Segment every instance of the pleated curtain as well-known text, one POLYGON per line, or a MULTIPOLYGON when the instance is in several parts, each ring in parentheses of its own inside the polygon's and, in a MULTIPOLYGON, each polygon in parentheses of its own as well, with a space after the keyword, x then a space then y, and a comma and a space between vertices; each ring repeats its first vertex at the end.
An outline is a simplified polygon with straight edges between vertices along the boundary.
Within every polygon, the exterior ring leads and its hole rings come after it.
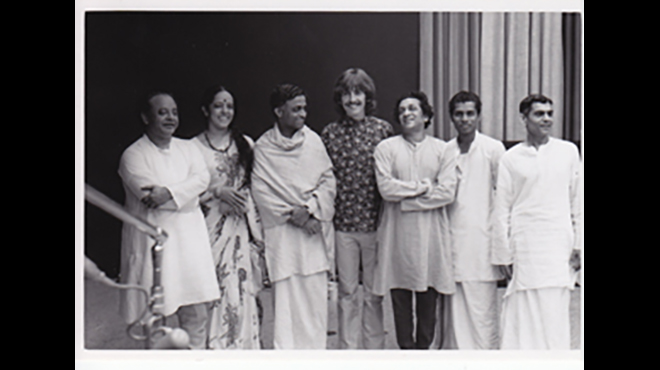
POLYGON ((505 142, 525 140, 526 131, 520 117, 518 108, 520 101, 530 93, 541 93, 552 98, 555 117, 552 136, 575 141, 580 141, 579 44, 579 16, 568 19, 563 13, 421 13, 420 20, 420 89, 428 95, 437 114, 427 132, 447 141, 456 134, 449 117, 448 102, 453 95, 461 90, 470 90, 478 93, 483 103, 481 132, 505 142))

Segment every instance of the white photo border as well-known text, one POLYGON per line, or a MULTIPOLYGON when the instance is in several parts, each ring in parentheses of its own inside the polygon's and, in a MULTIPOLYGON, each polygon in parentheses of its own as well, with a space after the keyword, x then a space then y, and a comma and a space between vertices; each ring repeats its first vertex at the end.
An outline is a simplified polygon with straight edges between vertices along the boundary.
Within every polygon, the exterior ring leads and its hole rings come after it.
MULTIPOLYGON (((584 359, 583 345, 584 323, 581 319, 581 350, 559 351, 402 351, 395 350, 375 351, 155 351, 129 350, 84 350, 83 329, 83 295, 84 165, 84 15, 86 11, 124 10, 133 11, 149 10, 166 11, 379 11, 387 12, 394 11, 436 12, 455 11, 498 12, 510 11, 577 12, 582 13, 582 30, 584 30, 584 2, 573 0, 526 0, 506 1, 484 0, 449 1, 445 0, 427 1, 418 0, 380 1, 357 0, 311 1, 286 0, 277 2, 258 0, 205 1, 201 0, 76 0, 76 57, 75 98, 76 140, 76 278, 76 369, 136 369, 155 368, 164 370, 185 368, 194 369, 242 368, 247 369, 284 368, 288 369, 331 368, 376 368, 380 370, 395 369, 400 370, 402 366, 437 366, 443 369, 583 369, 584 359)), ((584 76, 584 54, 581 69, 584 76)), ((584 78, 582 76, 582 92, 584 92, 584 78)), ((584 293, 581 308, 584 313, 584 293)))

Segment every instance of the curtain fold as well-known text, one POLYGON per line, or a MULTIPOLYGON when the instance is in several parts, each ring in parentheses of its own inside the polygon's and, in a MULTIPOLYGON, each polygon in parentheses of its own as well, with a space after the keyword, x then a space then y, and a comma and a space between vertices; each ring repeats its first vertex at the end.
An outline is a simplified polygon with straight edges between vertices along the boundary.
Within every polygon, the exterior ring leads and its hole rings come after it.
POLYGON ((579 13, 569 13, 563 15, 564 57, 564 95, 566 103, 564 113, 564 129, 565 135, 575 141, 581 142, 581 106, 582 92, 581 88, 582 70, 582 48, 581 19, 579 13))
POLYGON ((448 138, 454 135, 455 131, 449 118, 447 103, 453 94, 461 90, 480 91, 480 43, 481 13, 422 13, 420 20, 421 29, 420 40, 420 89, 427 94, 431 103, 437 113, 427 131, 431 134, 443 138, 448 138))
POLYGON ((427 93, 436 111, 436 117, 427 132, 446 140, 456 135, 448 114, 448 100, 460 90, 471 90, 480 95, 483 104, 481 132, 506 142, 524 140, 526 132, 518 111, 519 102, 530 93, 542 93, 554 101, 555 121, 552 136, 579 141, 580 135, 580 59, 579 14, 514 12, 510 13, 421 13, 420 18, 420 89, 427 93))

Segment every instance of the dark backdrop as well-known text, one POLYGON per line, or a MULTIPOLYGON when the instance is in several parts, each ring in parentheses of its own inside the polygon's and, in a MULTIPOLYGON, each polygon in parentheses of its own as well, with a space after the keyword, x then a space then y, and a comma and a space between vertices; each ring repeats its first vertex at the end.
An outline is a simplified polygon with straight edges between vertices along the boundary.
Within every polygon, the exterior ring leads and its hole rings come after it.
MULTIPOLYGON (((236 122, 239 128, 255 139, 274 124, 268 104, 269 92, 279 82, 290 82, 300 85, 308 94, 308 125, 317 132, 337 117, 332 101, 332 89, 336 79, 342 71, 350 67, 362 67, 374 78, 377 88, 378 109, 376 115, 392 122, 393 105, 400 94, 418 88, 419 70, 419 13, 295 13, 87 12, 85 18, 85 181, 118 202, 123 203, 124 195, 117 169, 122 151, 142 134, 137 108, 140 98, 152 90, 172 91, 179 107, 180 125, 177 136, 189 138, 205 128, 198 102, 204 89, 210 85, 221 83, 234 95, 236 106, 236 122)), ((118 275, 121 223, 92 206, 85 205, 85 253, 112 277, 118 275)))

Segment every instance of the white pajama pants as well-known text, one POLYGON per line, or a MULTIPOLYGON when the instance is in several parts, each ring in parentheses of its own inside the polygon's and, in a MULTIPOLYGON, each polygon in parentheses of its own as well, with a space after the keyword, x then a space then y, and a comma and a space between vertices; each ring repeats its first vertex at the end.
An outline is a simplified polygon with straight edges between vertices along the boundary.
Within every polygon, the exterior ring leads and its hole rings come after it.
POLYGON ((344 232, 336 232, 335 245, 339 284, 338 295, 338 306, 339 348, 344 349, 360 349, 359 340, 361 333, 363 349, 383 349, 385 341, 383 322, 383 309, 382 305, 383 297, 372 294, 377 248, 376 233, 344 232), (360 318, 358 296, 359 274, 360 261, 362 261, 363 305, 362 318, 360 318))
POLYGON ((327 271, 323 271, 312 275, 295 275, 273 283, 274 307, 274 349, 326 349, 327 333, 328 282, 327 271))
POLYGON ((459 349, 464 350, 495 349, 499 348, 499 321, 497 301, 497 281, 467 281, 456 283, 456 294, 444 298, 447 312, 445 318, 444 340, 442 344, 442 349, 459 349))
POLYGON ((571 344, 570 321, 570 290, 566 288, 545 288, 517 291, 504 298, 502 320, 502 336, 501 349, 511 349, 534 350, 542 349, 561 350, 569 350, 571 344))

